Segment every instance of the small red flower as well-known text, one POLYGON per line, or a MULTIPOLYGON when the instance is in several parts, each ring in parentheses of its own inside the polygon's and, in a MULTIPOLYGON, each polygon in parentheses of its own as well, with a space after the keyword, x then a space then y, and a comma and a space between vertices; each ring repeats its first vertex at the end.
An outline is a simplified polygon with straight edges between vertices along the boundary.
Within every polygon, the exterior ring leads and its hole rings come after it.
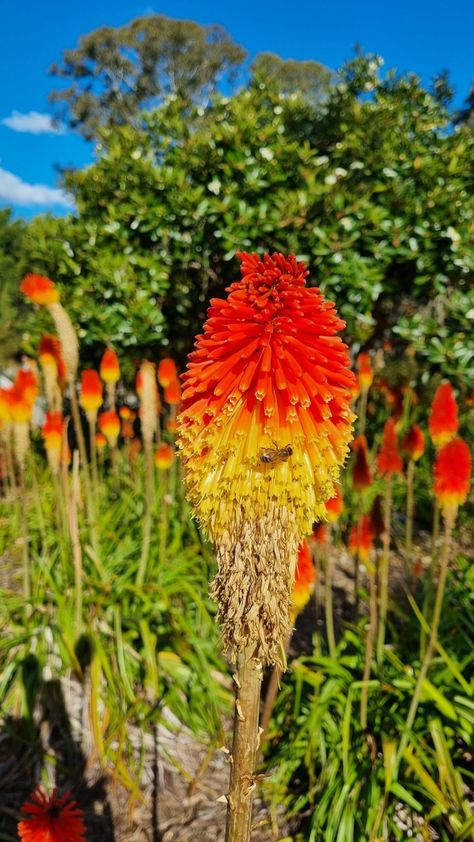
POLYGON ((117 414, 114 411, 111 410, 100 413, 98 417, 98 423, 100 431, 105 435, 109 446, 113 447, 116 445, 120 429, 120 420, 117 414))
POLYGON ((357 362, 359 374, 358 378, 361 391, 368 391, 368 390, 372 384, 374 375, 371 365, 370 355, 367 353, 360 353, 357 362))
POLYGON ((457 438, 440 447, 434 467, 434 493, 444 510, 455 509, 466 501, 470 486, 471 464, 471 456, 469 447, 463 439, 457 438))
POLYGON ((340 486, 336 486, 336 493, 331 499, 326 502, 327 520, 331 523, 336 523, 343 511, 344 507, 343 497, 342 494, 342 490, 340 486))
POLYGON ((82 372, 81 381, 81 391, 80 404, 87 413, 96 413, 102 403, 102 385, 98 373, 92 369, 87 369, 82 372))
POLYGON ((162 359, 158 366, 158 371, 157 375, 159 384, 165 389, 177 380, 177 368, 173 359, 169 358, 162 359))
POLYGON ((318 523, 313 526, 312 537, 315 542, 319 544, 326 544, 328 539, 328 529, 326 523, 318 523))
POLYGON ((450 383, 446 382, 441 384, 436 391, 432 404, 428 424, 430 435, 435 446, 438 447, 452 440, 456 434, 459 426, 458 419, 458 409, 456 400, 450 383))
POLYGON ((61 345, 60 341, 57 337, 48 335, 43 335, 40 341, 39 352, 39 356, 40 362, 43 367, 52 366, 56 366, 57 376, 60 381, 64 381, 66 376, 66 367, 62 356, 61 345))
POLYGON ((169 444, 163 443, 158 446, 158 447, 155 453, 155 463, 156 467, 160 470, 165 470, 169 469, 173 462, 174 458, 174 450, 169 444))
POLYGON ((60 798, 55 791, 49 797, 38 787, 22 807, 23 818, 18 825, 18 831, 21 842, 85 842, 85 829, 82 811, 67 792, 60 798))
POLYGON ((103 450, 106 447, 107 443, 107 439, 105 435, 100 431, 97 431, 95 435, 95 440, 96 446, 99 450, 103 450))
POLYGON ((377 495, 374 500, 370 513, 370 519, 371 529, 374 539, 380 538, 385 530, 384 519, 382 508, 382 499, 381 495, 377 495))
POLYGON ((370 559, 373 543, 373 533, 370 515, 364 515, 361 520, 360 524, 357 524, 352 527, 349 538, 349 549, 354 555, 358 555, 360 561, 366 564, 370 559))
POLYGON ((47 412, 45 422, 41 429, 46 449, 51 450, 61 451, 64 433, 65 423, 62 412, 59 411, 55 412, 47 412))
POLYGON ((20 286, 21 291, 33 302, 40 305, 47 305, 55 303, 59 301, 59 293, 53 281, 44 276, 35 274, 27 274, 23 280, 20 286))
POLYGON ((368 459, 368 451, 366 437, 362 435, 354 439, 352 446, 354 453, 354 462, 352 475, 354 488, 361 490, 368 488, 372 483, 371 471, 368 459))
POLYGON ((113 349, 107 347, 102 357, 100 364, 100 376, 105 383, 116 383, 120 378, 120 367, 117 355, 113 349))
POLYGON ((414 424, 407 432, 401 444, 402 451, 406 453, 409 459, 414 461, 418 461, 424 453, 424 434, 418 425, 414 424))
POLYGON ((164 390, 164 401, 171 405, 178 405, 181 401, 181 387, 179 381, 176 379, 169 384, 164 390))
POLYGON ((315 570, 310 551, 307 541, 305 539, 300 545, 298 551, 298 560, 295 573, 295 580, 293 589, 292 600, 294 610, 298 613, 301 611, 309 600, 314 585, 315 575, 315 570))
POLYGON ((379 473, 384 474, 397 473, 401 473, 403 465, 398 446, 398 440, 395 426, 395 422, 393 418, 389 418, 385 424, 381 446, 377 459, 377 466, 379 473))
POLYGON ((39 393, 39 388, 38 379, 35 373, 30 369, 25 369, 21 368, 17 372, 14 385, 22 395, 25 401, 30 404, 33 405, 39 393))

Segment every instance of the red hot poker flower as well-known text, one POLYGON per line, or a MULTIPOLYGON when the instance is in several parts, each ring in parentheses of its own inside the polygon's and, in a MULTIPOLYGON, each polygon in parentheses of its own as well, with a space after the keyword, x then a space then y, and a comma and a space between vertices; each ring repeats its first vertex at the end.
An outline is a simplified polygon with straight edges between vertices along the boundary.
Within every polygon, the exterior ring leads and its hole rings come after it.
POLYGON ((82 811, 68 793, 59 798, 55 790, 49 798, 38 787, 22 807, 23 818, 18 825, 18 831, 21 842, 85 842, 85 829, 82 811))
POLYGON ((438 447, 452 440, 456 434, 459 426, 458 419, 458 409, 457 404, 451 384, 447 382, 441 384, 436 391, 432 404, 428 424, 430 435, 435 446, 438 447))
POLYGON ((81 391, 80 402, 85 412, 89 415, 95 416, 102 403, 102 385, 98 373, 92 369, 87 369, 82 372, 81 381, 81 391))
POLYGON ((326 301, 317 289, 306 286, 307 268, 293 256, 242 254, 242 278, 228 287, 226 299, 213 299, 203 333, 198 337, 184 376, 183 408, 179 420, 179 445, 184 457, 188 494, 204 527, 217 546, 219 569, 213 591, 219 602, 225 644, 232 657, 255 642, 257 657, 269 663, 280 657, 281 641, 289 632, 289 606, 293 574, 291 559, 296 561, 298 544, 310 531, 314 520, 326 517, 325 503, 333 494, 352 434, 351 389, 355 377, 349 370, 348 350, 337 334, 344 326, 331 302, 326 301))
POLYGON ((438 452, 434 468, 434 492, 444 511, 445 515, 450 511, 455 514, 459 505, 463 504, 466 500, 469 492, 471 469, 471 456, 469 446, 460 438, 456 438, 441 447, 438 452))
POLYGON ((173 406, 178 405, 181 401, 181 389, 179 381, 176 379, 166 386, 164 390, 164 401, 173 406))
POLYGON ((364 515, 360 523, 353 526, 349 538, 349 550, 355 555, 357 554, 359 558, 365 565, 370 561, 373 543, 373 534, 370 515, 364 515))
POLYGON ((352 474, 354 488, 360 491, 364 490, 370 487, 372 483, 371 469, 369 464, 367 442, 365 436, 361 435, 354 439, 352 446, 354 453, 354 462, 352 474))
POLYGON ((98 419, 98 424, 101 431, 105 436, 110 447, 115 447, 117 442, 118 437, 120 430, 120 420, 117 414, 112 409, 99 414, 98 419))
POLYGON ((39 389, 38 378, 32 369, 19 369, 16 376, 14 385, 23 396, 26 402, 33 405, 39 393, 39 389))
POLYGON ((117 355, 113 349, 107 347, 102 357, 100 364, 100 375, 102 380, 106 383, 116 383, 120 378, 120 367, 117 355))
POLYGON ((413 461, 418 461, 424 453, 424 434, 418 425, 414 424, 407 432, 401 444, 402 451, 407 454, 408 458, 413 461))
POLYGON ((295 614, 299 614, 309 600, 312 591, 314 587, 315 575, 315 569, 308 544, 305 539, 300 545, 298 551, 298 559, 295 574, 295 578, 292 597, 293 609, 295 614))
POLYGON ((342 493, 342 490, 340 486, 335 486, 336 492, 334 496, 329 500, 326 503, 327 520, 331 523, 336 523, 344 509, 344 505, 342 493))
POLYGON ((65 426, 64 418, 62 412, 56 411, 58 412, 47 412, 45 422, 42 428, 42 434, 45 444, 47 450, 54 450, 61 451, 65 426))
POLYGON ((158 371, 157 375, 159 384, 165 389, 178 379, 177 376, 177 368, 173 359, 169 358, 162 359, 158 366, 158 371))
POLYGON ((368 391, 368 390, 372 384, 374 375, 371 365, 370 355, 367 353, 360 353, 357 362, 359 374, 359 383, 361 391, 368 391))
POLYGON ((40 305, 47 305, 55 303, 59 301, 59 292, 52 280, 44 276, 36 274, 27 274, 23 280, 20 286, 21 291, 33 302, 40 305))
POLYGON ((395 426, 395 422, 393 418, 389 418, 385 424, 382 441, 379 453, 377 457, 377 466, 378 470, 381 474, 394 473, 398 474, 402 472, 403 465, 398 446, 398 440, 395 426))
POLYGON ((170 468, 174 460, 174 450, 170 445, 166 443, 162 443, 157 447, 155 454, 155 463, 156 467, 160 470, 166 470, 170 468))

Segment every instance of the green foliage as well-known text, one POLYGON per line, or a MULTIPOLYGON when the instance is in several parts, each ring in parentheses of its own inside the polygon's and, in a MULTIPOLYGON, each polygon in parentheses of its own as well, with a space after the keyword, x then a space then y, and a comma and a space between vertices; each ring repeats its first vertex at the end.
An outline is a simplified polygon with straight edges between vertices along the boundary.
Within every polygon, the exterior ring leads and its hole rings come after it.
POLYGON ((209 297, 220 295, 238 271, 236 255, 239 250, 290 250, 308 261, 312 279, 338 306, 353 343, 377 345, 395 333, 399 347, 413 343, 424 365, 472 385, 474 365, 468 339, 474 308, 472 225, 473 218, 472 179, 473 132, 467 125, 453 131, 445 107, 412 76, 380 78, 378 58, 360 56, 344 68, 322 104, 315 108, 304 98, 283 96, 270 86, 255 83, 230 99, 218 97, 206 108, 184 109, 174 98, 150 115, 142 131, 129 126, 103 131, 95 163, 83 171, 66 174, 66 186, 75 196, 79 214, 62 223, 62 241, 38 243, 34 261, 67 285, 64 301, 83 331, 92 354, 99 338, 142 351, 168 341, 176 354, 189 351, 192 335, 200 329, 209 297))
POLYGON ((316 655, 296 659, 284 679, 270 735, 272 739, 265 765, 270 776, 267 791, 276 806, 284 804, 289 816, 294 816, 295 839, 311 842, 342 842, 383 838, 407 840, 407 827, 422 838, 473 839, 472 817, 469 796, 473 779, 469 756, 474 730, 473 684, 468 679, 472 664, 472 652, 461 642, 473 636, 472 614, 474 595, 474 581, 470 565, 461 558, 449 584, 443 617, 442 640, 445 644, 425 685, 421 704, 408 745, 397 775, 395 757, 419 670, 418 639, 420 612, 416 618, 408 606, 396 606, 404 622, 391 628, 394 636, 382 669, 374 673, 368 685, 369 706, 367 732, 360 731, 359 709, 366 640, 361 628, 347 631, 338 644, 338 660, 316 655), (438 837, 428 835, 434 830, 438 837))
MULTIPOLYGON (((53 681, 73 674, 87 696, 90 691, 91 721, 95 748, 101 760, 112 763, 124 784, 133 790, 140 775, 140 759, 132 750, 131 726, 142 736, 161 720, 170 728, 170 715, 206 742, 221 742, 221 715, 230 708, 231 696, 225 674, 226 668, 218 653, 218 632, 206 595, 213 562, 191 521, 179 488, 172 501, 164 502, 165 486, 157 482, 157 496, 148 573, 143 587, 135 584, 140 551, 144 505, 141 462, 137 464, 135 478, 123 471, 119 499, 110 476, 101 484, 99 498, 99 553, 92 551, 84 518, 80 517, 83 554, 82 592, 84 625, 79 629, 75 620, 74 570, 70 543, 62 531, 56 489, 46 468, 39 469, 35 459, 28 467, 28 526, 32 584, 31 608, 26 609, 18 590, 22 550, 18 542, 21 500, 14 508, 12 498, 0 502, 2 578, 0 592, 0 623, 3 631, 0 646, 0 710, 3 716, 21 717, 23 732, 32 749, 37 751, 33 715, 45 673, 53 681), (37 664, 37 672, 23 668, 30 658, 37 664)), ((175 464, 169 481, 176 483, 175 464)))
POLYGON ((141 111, 152 106, 169 94, 189 99, 202 99, 215 89, 218 80, 235 75, 235 70, 244 60, 246 51, 234 43, 222 26, 202 26, 192 21, 172 19, 162 15, 151 14, 136 19, 121 27, 104 26, 80 38, 78 47, 64 51, 63 65, 53 65, 49 73, 71 82, 70 87, 54 91, 49 98, 54 102, 63 104, 62 115, 66 116, 71 126, 78 129, 88 138, 96 137, 100 125, 122 125, 139 120, 141 111))
POLYGON ((282 94, 286 96, 296 94, 301 95, 314 103, 322 99, 327 92, 332 80, 332 73, 323 65, 313 60, 299 61, 291 59, 285 60, 272 53, 259 53, 252 64, 251 70, 255 78, 271 84, 282 94))
POLYGON ((5 362, 12 356, 17 353, 22 344, 21 329, 22 322, 30 308, 25 303, 19 289, 19 279, 27 264, 25 241, 26 225, 21 221, 12 221, 10 211, 6 209, 0 210, 0 364, 5 362))

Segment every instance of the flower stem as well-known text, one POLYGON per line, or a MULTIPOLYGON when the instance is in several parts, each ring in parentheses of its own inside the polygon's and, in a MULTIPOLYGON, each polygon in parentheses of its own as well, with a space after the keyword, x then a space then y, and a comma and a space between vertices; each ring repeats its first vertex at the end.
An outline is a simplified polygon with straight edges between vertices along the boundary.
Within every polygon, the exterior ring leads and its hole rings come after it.
POLYGON ((443 546, 439 563, 439 573, 429 641, 418 676, 407 718, 397 754, 397 768, 408 743, 409 735, 414 723, 419 703, 423 685, 428 673, 436 647, 438 638, 438 633, 448 568, 452 530, 454 525, 455 517, 455 510, 449 510, 445 520, 445 529, 443 546))
POLYGON ((364 389, 361 393, 360 403, 359 418, 359 425, 358 434, 363 436, 365 432, 366 418, 367 408, 368 390, 364 389))
POLYGON ((143 532, 141 554, 136 580, 136 585, 140 587, 144 583, 150 550, 151 538, 152 516, 155 492, 155 483, 154 468, 153 449, 152 442, 145 441, 145 511, 143 522, 143 532))
POLYGON ((227 797, 228 806, 227 813, 225 842, 249 842, 251 832, 252 806, 255 787, 254 773, 259 742, 258 735, 259 707, 262 673, 262 664, 247 651, 240 654, 236 679, 237 684, 231 771, 230 780, 230 790, 227 797))
POLYGON ((407 475, 406 520, 405 551, 405 573, 407 581, 410 581, 412 568, 412 546, 413 530, 414 508, 414 479, 415 463, 413 459, 410 459, 408 464, 407 475))
POLYGON ((384 523, 383 546, 379 579, 380 583, 379 602, 379 621, 377 645, 377 660, 380 665, 383 659, 385 639, 388 598, 389 562, 391 523, 392 493, 392 475, 388 474, 386 478, 384 501, 384 523))
POLYGON ((360 724, 363 731, 367 729, 368 682, 370 678, 373 651, 376 634, 377 624, 377 585, 375 568, 370 564, 368 569, 370 592, 370 615, 366 641, 366 650, 363 677, 363 684, 361 692, 360 713, 360 724))
MULTIPOLYGON (((433 599, 434 575, 436 567, 437 559, 440 524, 440 506, 436 498, 434 504, 431 551, 431 559, 426 582, 426 590, 423 605, 423 613, 425 617, 430 614, 433 599)), ((426 650, 426 631, 422 628, 420 634, 420 657, 423 658, 426 650)))
POLYGON ((325 612, 326 630, 329 653, 331 658, 336 658, 336 645, 334 629, 333 603, 332 582, 332 563, 331 550, 328 537, 328 545, 324 557, 325 566, 324 573, 325 603, 325 612))

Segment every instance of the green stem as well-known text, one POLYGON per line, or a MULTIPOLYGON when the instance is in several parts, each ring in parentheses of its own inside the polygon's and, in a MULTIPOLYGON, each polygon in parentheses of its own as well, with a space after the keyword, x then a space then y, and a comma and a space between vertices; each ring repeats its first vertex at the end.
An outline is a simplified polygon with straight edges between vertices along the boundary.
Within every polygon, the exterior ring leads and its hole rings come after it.
POLYGON ((397 754, 396 767, 397 769, 406 748, 415 719, 424 683, 430 667, 437 644, 438 634, 448 569, 450 550, 451 537, 455 519, 455 510, 450 510, 445 518, 445 529, 443 546, 439 563, 439 574, 429 640, 417 680, 397 754))
POLYGON ((388 588, 389 576, 391 519, 392 497, 392 474, 390 473, 386 478, 384 501, 384 527, 382 556, 380 568, 379 618, 379 623, 377 645, 377 660, 380 665, 383 660, 386 629, 386 623, 388 603, 388 588))
POLYGON ((405 573, 406 581, 410 582, 412 567, 412 545, 413 531, 414 509, 414 480, 415 462, 411 458, 408 463, 407 476, 406 520, 405 551, 405 573))
POLYGON ((370 615, 366 641, 366 648, 364 669, 363 676, 363 684, 361 692, 360 713, 360 724, 363 731, 367 730, 368 684, 370 677, 373 651, 376 634, 377 624, 377 586, 375 568, 370 564, 368 568, 370 592, 370 615))
POLYGON ((136 584, 139 588, 145 580, 146 572, 150 550, 151 538, 152 518, 154 499, 154 486, 155 482, 154 471, 154 462, 152 442, 145 443, 145 511, 143 523, 143 533, 141 555, 136 580, 136 584))
MULTIPOLYGON (((440 527, 440 508, 437 498, 435 498, 433 517, 432 537, 431 548, 431 559, 426 581, 426 589, 423 604, 423 612, 424 616, 428 616, 431 612, 431 608, 433 601, 434 579, 434 573, 436 568, 440 527)), ((426 650, 426 631, 422 628, 420 634, 420 657, 423 658, 426 650)))
POLYGON ((325 565, 325 579, 324 583, 325 591, 325 611, 326 631, 329 651, 331 658, 336 658, 336 645, 334 627, 333 604, 332 581, 332 564, 331 549, 329 545, 329 536, 328 538, 328 546, 324 557, 325 565))

